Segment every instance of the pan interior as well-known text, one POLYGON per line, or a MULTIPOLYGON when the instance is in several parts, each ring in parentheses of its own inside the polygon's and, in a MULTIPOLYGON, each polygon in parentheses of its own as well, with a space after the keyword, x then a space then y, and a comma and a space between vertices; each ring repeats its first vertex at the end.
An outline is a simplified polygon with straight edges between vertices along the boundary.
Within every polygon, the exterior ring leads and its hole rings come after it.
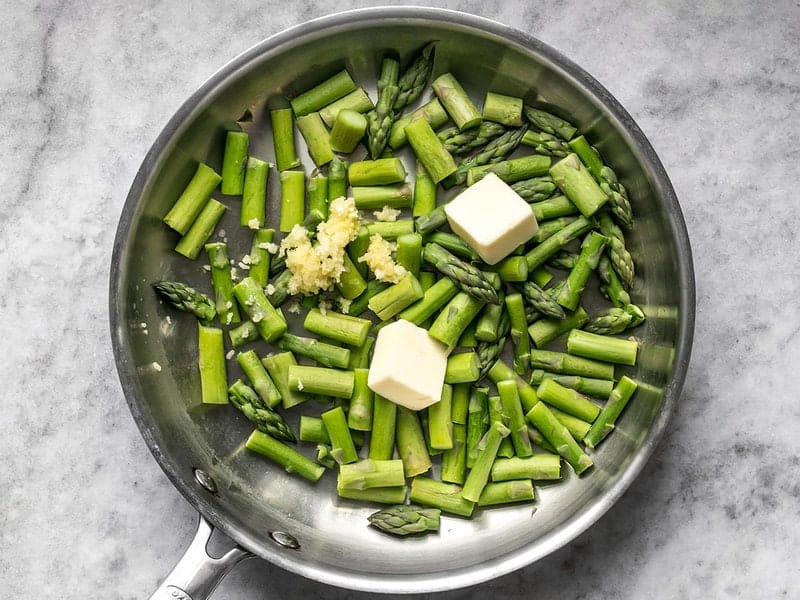
MULTIPOLYGON (((237 542, 263 557, 297 573, 339 586, 382 592, 432 591, 469 585, 521 567, 560 547, 594 522, 613 503, 639 471, 661 433, 680 389, 690 347, 694 304, 690 254, 679 209, 659 162, 631 119, 597 83, 546 46, 487 21, 445 11, 396 9, 350 13, 307 24, 264 42, 227 65, 181 108, 156 142, 135 181, 122 216, 115 246, 111 285, 112 332, 119 372, 134 418, 163 469, 191 503, 237 542), (366 526, 366 516, 377 507, 338 499, 332 472, 314 486, 242 448, 252 426, 232 407, 206 408, 195 405, 199 396, 195 320, 162 304, 150 287, 157 280, 178 280, 209 290, 202 257, 193 263, 172 252, 178 237, 160 221, 201 161, 220 170, 224 132, 247 114, 243 127, 251 133, 251 155, 275 162, 267 111, 279 97, 294 95, 346 67, 358 83, 374 82, 384 52, 396 50, 404 62, 430 40, 437 40, 435 75, 451 70, 479 103, 486 89, 524 97, 529 101, 556 107, 594 141, 629 190, 637 222, 627 241, 638 268, 634 299, 649 317, 637 334, 643 342, 639 365, 629 373, 643 384, 613 433, 593 455, 596 466, 580 479, 564 466, 565 480, 554 485, 537 485, 534 504, 477 511, 472 520, 444 517, 441 534, 399 541, 366 526), (218 491, 212 495, 197 485, 192 473, 198 467, 213 477, 218 491), (287 549, 275 543, 270 532, 286 532, 297 540, 300 549, 287 549)), ((232 258, 249 251, 249 235, 238 224, 237 198, 215 195, 231 209, 216 231, 220 238, 227 237, 232 258)), ((273 227, 278 209, 279 184, 273 168, 268 190, 273 227)), ((293 408, 293 426, 299 412, 319 412, 323 405, 293 408)), ((234 361, 229 361, 229 379, 239 375, 234 361)), ((298 135, 298 155, 308 156, 298 135)))

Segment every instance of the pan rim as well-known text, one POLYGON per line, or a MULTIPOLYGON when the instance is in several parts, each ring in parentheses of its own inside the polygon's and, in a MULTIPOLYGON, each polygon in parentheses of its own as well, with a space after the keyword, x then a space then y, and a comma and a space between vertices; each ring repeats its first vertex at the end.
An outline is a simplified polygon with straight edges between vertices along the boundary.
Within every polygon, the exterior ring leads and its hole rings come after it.
POLYGON ((272 563, 299 575, 342 588, 383 593, 414 593, 443 591, 470 586, 501 576, 533 563, 571 542, 590 527, 612 507, 638 476, 661 440, 677 403, 686 375, 691 354, 695 316, 695 285, 690 242, 680 205, 664 167, 644 134, 621 104, 593 76, 549 45, 530 35, 487 18, 448 9, 411 6, 393 6, 349 10, 322 17, 294 26, 261 41, 225 64, 213 74, 181 105, 156 138, 138 170, 124 203, 115 236, 109 278, 109 319, 114 358, 123 393, 137 427, 157 462, 170 481, 196 510, 227 535, 245 548, 252 548, 254 542, 221 518, 210 499, 198 491, 161 450, 146 420, 135 392, 136 382, 123 339, 119 300, 124 279, 121 260, 133 217, 149 176, 161 153, 199 103, 230 75, 265 53, 327 29, 339 26, 397 20, 417 20, 443 22, 491 34, 540 55, 580 85, 586 94, 595 98, 617 121, 653 174, 680 258, 677 268, 680 288, 680 318, 676 338, 676 352, 673 370, 665 390, 663 405, 636 454, 616 482, 582 513, 566 521, 563 526, 539 539, 536 544, 471 567, 423 574, 419 576, 381 575, 352 571, 335 572, 301 562, 289 553, 265 544, 257 545, 267 551, 256 554, 272 563))

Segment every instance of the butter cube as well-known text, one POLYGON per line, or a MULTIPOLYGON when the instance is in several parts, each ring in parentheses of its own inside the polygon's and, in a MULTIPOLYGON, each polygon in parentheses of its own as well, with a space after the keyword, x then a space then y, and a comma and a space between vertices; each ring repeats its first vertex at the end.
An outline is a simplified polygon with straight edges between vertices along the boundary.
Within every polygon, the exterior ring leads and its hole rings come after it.
POLYGON ((444 207, 451 229, 465 240, 486 263, 492 265, 497 263, 511 253, 515 248, 529 240, 538 231, 538 225, 529 204, 495 174, 490 172, 482 179, 459 194, 444 207))
POLYGON ((371 390, 397 404, 413 410, 420 410, 440 400, 447 362, 447 347, 430 337, 427 330, 401 319, 380 329, 375 342, 367 383, 371 390))

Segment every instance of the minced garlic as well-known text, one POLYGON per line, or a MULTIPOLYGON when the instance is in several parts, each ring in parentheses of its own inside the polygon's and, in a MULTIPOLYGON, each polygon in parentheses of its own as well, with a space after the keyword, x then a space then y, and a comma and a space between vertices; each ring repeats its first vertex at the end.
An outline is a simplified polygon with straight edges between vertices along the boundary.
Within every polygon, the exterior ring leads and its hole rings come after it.
POLYGON ((372 211, 377 221, 390 222, 395 222, 401 213, 401 209, 395 209, 387 205, 383 207, 381 211, 372 211))
POLYGON ((359 262, 366 262, 369 268, 378 280, 391 283, 398 283, 406 274, 406 270, 402 265, 398 265, 393 259, 391 254, 395 249, 395 244, 388 241, 378 234, 375 234, 370 237, 369 245, 366 253, 359 257, 359 262))
POLYGON ((288 284, 289 294, 317 294, 321 291, 331 289, 339 280, 344 268, 345 247, 356 237, 360 224, 359 216, 353 199, 340 197, 334 200, 329 207, 329 218, 318 225, 316 239, 312 245, 307 229, 297 224, 282 241, 280 247, 280 254, 286 256, 286 265, 292 275, 288 284))

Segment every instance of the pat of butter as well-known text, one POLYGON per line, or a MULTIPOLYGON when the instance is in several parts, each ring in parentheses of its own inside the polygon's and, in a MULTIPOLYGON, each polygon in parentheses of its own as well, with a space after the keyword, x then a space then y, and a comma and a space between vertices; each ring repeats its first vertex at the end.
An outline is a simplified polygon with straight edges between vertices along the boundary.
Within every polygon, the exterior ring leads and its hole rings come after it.
POLYGON ((529 204, 495 174, 489 173, 479 181, 465 190, 444 206, 445 212, 452 230, 464 239, 487 264, 494 265, 507 256, 516 248, 529 240, 539 228, 529 204))
POLYGON ((420 410, 440 400, 444 380, 447 361, 447 347, 430 337, 427 330, 401 319, 380 329, 375 342, 367 383, 371 390, 397 404, 413 410, 420 410))

